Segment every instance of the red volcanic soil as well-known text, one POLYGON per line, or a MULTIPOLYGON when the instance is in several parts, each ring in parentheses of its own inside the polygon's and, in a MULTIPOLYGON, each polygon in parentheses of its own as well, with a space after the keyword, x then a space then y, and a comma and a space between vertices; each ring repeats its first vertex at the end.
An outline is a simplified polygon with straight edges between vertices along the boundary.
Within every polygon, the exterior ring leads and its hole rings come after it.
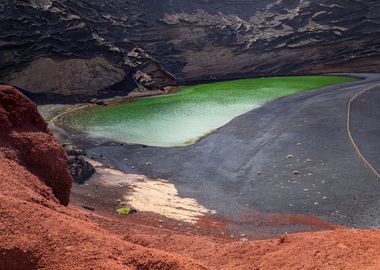
MULTIPOLYGON (((320 232, 291 234, 276 239, 244 242, 208 236, 190 235, 176 231, 138 223, 135 218, 91 214, 73 207, 64 207, 68 203, 71 181, 65 164, 66 160, 64 152, 47 129, 46 124, 38 114, 35 106, 25 97, 11 87, 0 86, 0 270, 27 269, 356 269, 380 269, 380 230, 363 230, 337 229, 320 232)), ((145 218, 143 213, 139 218, 145 218)))
POLYGON ((63 149, 55 140, 52 135, 48 130, 47 125, 38 112, 36 106, 14 88, 5 86, 0 86, 0 148, 3 155, 7 158, 16 162, 25 167, 51 188, 56 198, 64 205, 69 204, 69 199, 72 179, 66 165, 67 159, 63 149))

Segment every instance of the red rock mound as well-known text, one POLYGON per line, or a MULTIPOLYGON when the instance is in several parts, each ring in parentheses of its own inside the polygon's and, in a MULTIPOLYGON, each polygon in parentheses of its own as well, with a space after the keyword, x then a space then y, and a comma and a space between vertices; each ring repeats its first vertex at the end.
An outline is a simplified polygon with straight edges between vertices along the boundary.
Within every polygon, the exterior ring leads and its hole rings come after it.
POLYGON ((47 125, 38 112, 36 106, 27 98, 14 88, 9 86, 0 86, 0 147, 1 151, 7 158, 15 161, 19 164, 25 167, 51 188, 56 198, 64 205, 69 204, 69 199, 72 180, 71 176, 67 168, 67 159, 64 151, 52 136, 47 127, 47 125))
POLYGON ((293 234, 280 239, 242 242, 196 235, 187 236, 170 230, 134 223, 132 219, 94 214, 89 215, 75 209, 60 205, 68 203, 71 179, 67 171, 65 154, 48 131, 45 123, 38 114, 35 106, 13 88, 1 86, 0 91, 0 270, 69 269, 161 269, 165 270, 184 269, 315 269, 380 269, 380 232, 376 230, 352 230, 342 229, 324 232, 293 234))

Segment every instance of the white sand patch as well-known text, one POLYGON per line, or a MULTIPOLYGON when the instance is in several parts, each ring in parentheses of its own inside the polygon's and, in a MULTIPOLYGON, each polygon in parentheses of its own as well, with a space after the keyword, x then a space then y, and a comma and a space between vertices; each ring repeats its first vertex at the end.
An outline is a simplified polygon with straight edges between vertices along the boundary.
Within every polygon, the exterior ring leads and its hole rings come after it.
POLYGON ((102 168, 97 168, 98 175, 100 173, 101 183, 104 185, 115 186, 128 185, 129 188, 122 199, 131 207, 141 211, 153 212, 165 216, 165 217, 187 222, 196 223, 202 216, 216 213, 216 211, 208 209, 200 204, 194 198, 183 198, 178 195, 178 191, 174 184, 170 183, 164 179, 152 180, 143 175, 130 174, 126 174, 118 170, 102 168))

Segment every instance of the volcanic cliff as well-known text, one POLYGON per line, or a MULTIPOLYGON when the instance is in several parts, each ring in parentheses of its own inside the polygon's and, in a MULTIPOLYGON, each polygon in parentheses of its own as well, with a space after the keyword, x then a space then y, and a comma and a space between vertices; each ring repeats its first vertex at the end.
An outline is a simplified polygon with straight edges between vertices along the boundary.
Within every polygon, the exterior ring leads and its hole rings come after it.
POLYGON ((0 81, 11 84, 33 93, 53 93, 62 95, 95 96, 102 90, 111 88, 128 92, 140 85, 147 89, 164 88, 165 86, 199 81, 254 76, 348 71, 357 72, 378 72, 380 61, 380 2, 375 0, 327 0, 317 1, 295 0, 267 0, 263 1, 245 0, 236 1, 224 0, 91 0, 46 0, 42 1, 30 0, 15 1, 9 0, 0 2, 0 81))

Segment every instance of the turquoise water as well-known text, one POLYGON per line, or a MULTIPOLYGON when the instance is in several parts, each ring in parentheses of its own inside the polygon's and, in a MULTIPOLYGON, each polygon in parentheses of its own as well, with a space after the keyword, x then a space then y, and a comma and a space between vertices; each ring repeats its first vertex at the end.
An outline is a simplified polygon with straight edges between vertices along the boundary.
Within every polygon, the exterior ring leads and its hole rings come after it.
POLYGON ((203 136, 224 125, 236 117, 273 100, 299 92, 307 90, 357 80, 351 77, 335 76, 299 76, 295 77, 278 77, 238 80, 204 84, 184 88, 176 93, 171 95, 153 97, 140 99, 135 101, 107 106, 93 106, 67 115, 61 120, 65 124, 94 138, 105 138, 127 143, 135 143, 154 146, 166 147, 187 145, 195 142, 203 136))

